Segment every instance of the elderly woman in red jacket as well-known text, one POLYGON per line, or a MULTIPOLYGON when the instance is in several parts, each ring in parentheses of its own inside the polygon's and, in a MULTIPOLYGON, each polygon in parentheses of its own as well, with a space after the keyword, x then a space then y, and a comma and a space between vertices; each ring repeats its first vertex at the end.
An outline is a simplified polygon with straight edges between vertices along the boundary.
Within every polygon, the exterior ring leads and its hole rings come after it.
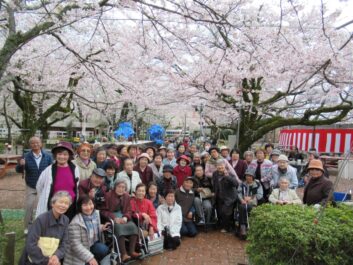
POLYGON ((118 179, 114 184, 114 188, 106 194, 105 199, 105 208, 102 212, 102 215, 113 220, 114 220, 114 234, 117 235, 119 248, 123 262, 125 262, 131 258, 137 258, 142 254, 135 252, 135 249, 138 237, 138 230, 136 225, 131 221, 131 217, 130 196, 126 191, 127 185, 124 179, 118 179), (127 236, 129 239, 129 256, 127 252, 125 245, 125 240, 127 236))
MULTIPOLYGON (((148 233, 150 240, 154 240, 154 233, 158 232, 157 223, 157 216, 156 211, 151 201, 145 198, 146 192, 146 187, 142 182, 136 186, 136 196, 130 199, 131 210, 134 217, 138 219, 141 228, 148 233)), ((143 235, 146 236, 148 235, 143 235)))

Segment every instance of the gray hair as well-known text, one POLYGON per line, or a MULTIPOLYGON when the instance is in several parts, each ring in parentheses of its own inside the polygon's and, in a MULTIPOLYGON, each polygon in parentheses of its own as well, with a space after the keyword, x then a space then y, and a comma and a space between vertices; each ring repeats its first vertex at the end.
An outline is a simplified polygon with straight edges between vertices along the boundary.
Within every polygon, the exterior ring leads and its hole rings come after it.
POLYGON ((225 165, 225 160, 223 159, 218 159, 216 162, 217 165, 225 165))
POLYGON ((117 179, 114 184, 114 191, 118 185, 123 184, 125 185, 125 192, 127 188, 127 182, 123 179, 117 179))
POLYGON ((201 159, 201 154, 197 152, 195 153, 194 153, 193 157, 200 157, 201 159))
POLYGON ((70 203, 71 206, 72 202, 72 198, 70 194, 66 191, 59 191, 55 193, 51 199, 51 204, 55 204, 58 200, 65 197, 69 199, 70 203))
POLYGON ((42 142, 40 138, 36 136, 32 136, 29 140, 29 144, 30 143, 34 140, 39 140, 41 144, 42 142))
POLYGON ((245 151, 243 156, 246 157, 248 155, 252 155, 250 156, 254 157, 254 152, 252 151, 247 150, 249 151, 245 151))
POLYGON ((285 181, 288 183, 290 182, 286 177, 282 177, 279 179, 279 183, 285 181))

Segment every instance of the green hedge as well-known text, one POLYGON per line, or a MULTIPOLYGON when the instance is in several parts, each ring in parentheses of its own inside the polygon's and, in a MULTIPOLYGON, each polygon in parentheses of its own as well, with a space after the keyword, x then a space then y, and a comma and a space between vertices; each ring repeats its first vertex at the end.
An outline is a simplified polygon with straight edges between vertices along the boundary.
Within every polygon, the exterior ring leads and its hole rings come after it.
POLYGON ((280 265, 284 264, 317 265, 331 264, 334 265, 353 264, 353 208, 342 205, 336 208, 332 207, 328 207, 320 220, 317 219, 318 211, 311 207, 290 205, 286 206, 272 205, 267 204, 257 207, 251 212, 250 223, 250 228, 248 236, 249 243, 246 249, 249 259, 251 265, 280 265))

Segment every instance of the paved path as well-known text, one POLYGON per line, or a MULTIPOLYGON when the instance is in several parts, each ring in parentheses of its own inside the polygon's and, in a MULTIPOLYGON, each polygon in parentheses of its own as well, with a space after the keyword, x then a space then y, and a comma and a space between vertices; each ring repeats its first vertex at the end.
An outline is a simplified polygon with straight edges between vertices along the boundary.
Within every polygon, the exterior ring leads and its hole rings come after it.
POLYGON ((194 238, 183 238, 181 245, 176 251, 166 251, 161 255, 150 257, 136 264, 147 265, 205 265, 203 264, 211 265, 228 265, 232 264, 234 265, 247 264, 245 254, 245 242, 241 241, 232 234, 224 234, 217 231, 209 231, 208 233, 200 232, 198 236, 194 238))

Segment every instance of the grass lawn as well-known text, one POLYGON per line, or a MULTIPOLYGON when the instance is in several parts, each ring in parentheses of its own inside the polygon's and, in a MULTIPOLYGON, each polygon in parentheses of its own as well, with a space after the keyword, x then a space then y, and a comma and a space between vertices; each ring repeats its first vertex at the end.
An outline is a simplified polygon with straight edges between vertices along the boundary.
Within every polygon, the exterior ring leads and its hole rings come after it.
POLYGON ((3 210, 2 208, 1 212, 4 220, 4 224, 0 224, 0 265, 4 265, 4 256, 5 252, 6 240, 5 233, 12 232, 16 232, 15 247, 15 264, 17 264, 23 249, 25 241, 23 223, 23 216, 24 212, 21 210, 3 210))

